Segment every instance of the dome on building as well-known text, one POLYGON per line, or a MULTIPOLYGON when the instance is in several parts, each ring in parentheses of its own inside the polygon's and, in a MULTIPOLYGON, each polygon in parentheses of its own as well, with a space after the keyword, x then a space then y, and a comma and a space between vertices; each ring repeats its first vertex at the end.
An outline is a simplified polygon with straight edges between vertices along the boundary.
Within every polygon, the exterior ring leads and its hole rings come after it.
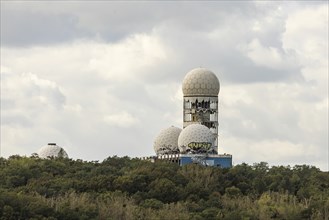
POLYGON ((55 144, 57 143, 49 143, 49 144, 40 148, 38 152, 38 156, 41 158, 55 157, 68 158, 68 155, 65 150, 61 147, 57 145, 55 144))
POLYGON ((218 95, 220 88, 219 80, 218 79, 214 73, 204 68, 196 68, 188 72, 183 81, 182 88, 184 96, 218 96, 218 95))
POLYGON ((185 128, 183 130, 180 134, 178 139, 178 143, 179 149, 181 153, 205 153, 212 150, 214 141, 214 136, 210 129, 203 125, 199 124, 193 124, 189 125, 185 128))
POLYGON ((174 126, 171 126, 171 127, 164 129, 159 133, 154 142, 154 144, 153 146, 155 151, 157 155, 170 154, 172 154, 179 153, 178 144, 178 138, 182 130, 183 129, 178 128, 174 126))

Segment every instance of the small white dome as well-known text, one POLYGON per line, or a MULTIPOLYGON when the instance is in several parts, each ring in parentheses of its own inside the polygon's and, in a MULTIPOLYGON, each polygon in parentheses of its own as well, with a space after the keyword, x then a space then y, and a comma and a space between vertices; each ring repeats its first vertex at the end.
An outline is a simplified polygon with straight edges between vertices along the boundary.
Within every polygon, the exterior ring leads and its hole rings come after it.
POLYGON ((210 151, 213 147, 214 140, 214 136, 210 129, 203 125, 199 124, 192 124, 183 129, 183 130, 180 134, 178 139, 178 143, 179 149, 181 153, 204 153, 210 151))
POLYGON ((40 148, 38 152, 38 156, 41 158, 56 157, 68 158, 68 154, 66 152, 63 148, 58 146, 54 143, 49 143, 49 144, 40 148))
POLYGON ((178 145, 178 138, 182 130, 183 129, 178 128, 174 126, 171 126, 171 127, 161 130, 157 137, 156 138, 153 145, 155 152, 157 155, 168 154, 177 153, 179 152, 178 145))
POLYGON ((196 68, 187 73, 183 81, 182 88, 182 89, 184 96, 218 96, 218 95, 220 88, 219 80, 218 79, 214 73, 204 68, 196 68))

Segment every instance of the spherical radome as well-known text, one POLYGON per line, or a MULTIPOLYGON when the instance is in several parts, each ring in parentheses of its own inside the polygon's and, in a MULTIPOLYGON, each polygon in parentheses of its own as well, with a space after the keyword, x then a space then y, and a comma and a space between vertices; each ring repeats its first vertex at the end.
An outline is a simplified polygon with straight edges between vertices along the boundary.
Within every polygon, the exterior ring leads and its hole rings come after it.
POLYGON ((182 88, 184 96, 218 96, 218 95, 220 88, 219 80, 218 79, 214 73, 204 68, 196 68, 187 73, 183 81, 182 88))
POLYGON ((183 130, 180 134, 178 140, 178 146, 181 153, 204 153, 210 151, 213 147, 214 140, 214 136, 210 129, 203 125, 199 124, 191 124, 183 129, 183 130))
POLYGON ((155 152, 157 155, 170 154, 179 153, 178 144, 178 138, 182 130, 183 129, 178 128, 174 126, 171 126, 171 127, 161 130, 157 137, 156 138, 153 145, 155 152))
POLYGON ((49 144, 40 148, 38 152, 38 156, 41 158, 55 157, 68 158, 68 154, 66 152, 63 148, 59 146, 54 143, 49 143, 49 144))

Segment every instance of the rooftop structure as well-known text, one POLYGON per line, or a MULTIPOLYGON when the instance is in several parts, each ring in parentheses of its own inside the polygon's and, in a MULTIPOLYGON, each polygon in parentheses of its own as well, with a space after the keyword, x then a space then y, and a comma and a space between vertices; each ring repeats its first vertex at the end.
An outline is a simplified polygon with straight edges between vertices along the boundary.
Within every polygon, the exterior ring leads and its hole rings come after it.
POLYGON ((179 153, 178 144, 178 138, 182 130, 183 129, 178 128, 174 126, 172 126, 168 128, 162 130, 156 138, 154 142, 154 149, 157 155, 172 154, 174 154, 179 153))
POLYGON ((45 158, 56 157, 68 158, 68 155, 65 150, 61 147, 57 145, 55 144, 57 143, 48 143, 48 145, 41 147, 38 152, 38 156, 41 158, 45 158))
POLYGON ((192 124, 183 129, 183 130, 179 136, 178 140, 178 144, 180 152, 183 153, 213 153, 214 149, 213 148, 214 141, 214 137, 211 131, 206 126, 199 124, 192 124))
POLYGON ((203 96, 207 97, 212 96, 217 97, 220 89, 220 86, 219 81, 215 74, 209 70, 208 70, 204 68, 196 68, 187 73, 183 81, 182 88, 184 96, 185 97, 196 96, 198 97, 203 96))

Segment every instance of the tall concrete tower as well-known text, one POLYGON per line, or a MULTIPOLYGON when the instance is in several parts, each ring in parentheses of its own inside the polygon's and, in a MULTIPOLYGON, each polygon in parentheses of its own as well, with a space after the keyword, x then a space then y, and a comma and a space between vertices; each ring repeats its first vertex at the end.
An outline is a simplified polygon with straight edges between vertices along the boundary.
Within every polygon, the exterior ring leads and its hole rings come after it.
POLYGON ((196 68, 187 73, 183 81, 182 89, 184 98, 183 99, 183 128, 184 128, 191 124, 200 124, 204 125, 210 129, 214 136, 215 143, 214 141, 213 153, 218 155, 218 95, 220 88, 219 80, 213 72, 204 68, 196 68))

